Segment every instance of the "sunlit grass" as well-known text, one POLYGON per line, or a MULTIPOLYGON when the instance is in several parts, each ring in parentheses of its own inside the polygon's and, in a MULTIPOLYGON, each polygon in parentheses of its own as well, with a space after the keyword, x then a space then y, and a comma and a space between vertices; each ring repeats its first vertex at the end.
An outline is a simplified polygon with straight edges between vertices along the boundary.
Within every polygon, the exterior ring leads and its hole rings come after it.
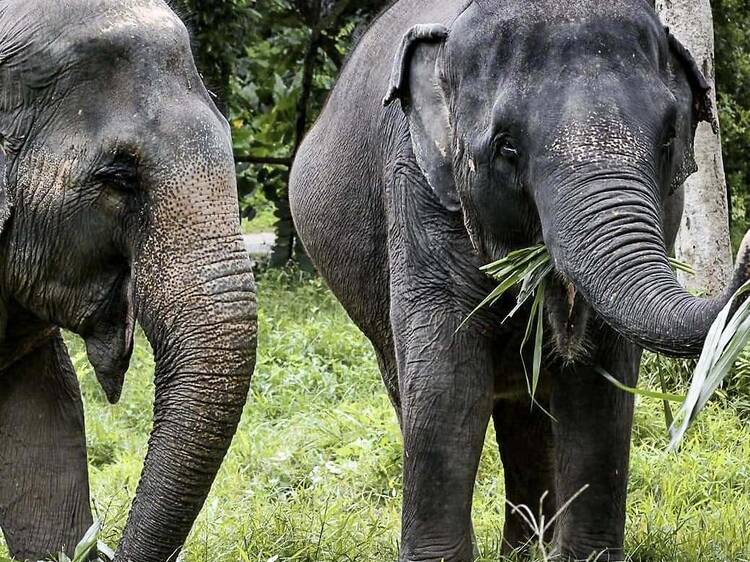
MULTIPOLYGON (((188 543, 185 562, 397 561, 401 496, 401 452, 399 430, 369 346, 321 282, 285 273, 267 275, 260 281, 260 354, 252 391, 238 435, 188 543)), ((685 440, 680 455, 665 453, 668 442, 660 402, 638 398, 628 509, 627 548, 637 562, 739 562, 750 559, 750 437, 739 391, 711 402, 685 440)), ((137 483, 151 423, 152 361, 147 344, 140 338, 121 404, 108 406, 76 339, 69 340, 81 379, 86 409, 92 488, 96 515, 104 520, 100 539, 114 547, 118 542, 137 483)), ((479 473, 473 511, 482 562, 498 561, 504 509, 502 470, 490 427, 479 473)), ((675 375, 668 380, 669 390, 682 392, 680 365, 649 358, 640 385, 658 390, 656 374, 659 367, 675 375)))

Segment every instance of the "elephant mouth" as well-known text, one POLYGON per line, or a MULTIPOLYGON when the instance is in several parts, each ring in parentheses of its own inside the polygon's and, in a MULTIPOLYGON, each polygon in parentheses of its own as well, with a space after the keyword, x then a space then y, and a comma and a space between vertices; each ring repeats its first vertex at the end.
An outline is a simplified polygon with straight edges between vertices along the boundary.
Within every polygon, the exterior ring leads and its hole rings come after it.
POLYGON ((88 358, 95 372, 98 381, 110 403, 115 404, 119 401, 133 349, 135 324, 133 284, 129 270, 121 273, 113 284, 110 292, 95 312, 86 322, 86 328, 80 332, 85 341, 88 358))
POLYGON ((552 342, 555 354, 567 363, 590 361, 593 352, 589 330, 592 314, 592 308, 578 291, 572 282, 559 275, 547 286, 545 298, 547 319, 552 329, 552 342))

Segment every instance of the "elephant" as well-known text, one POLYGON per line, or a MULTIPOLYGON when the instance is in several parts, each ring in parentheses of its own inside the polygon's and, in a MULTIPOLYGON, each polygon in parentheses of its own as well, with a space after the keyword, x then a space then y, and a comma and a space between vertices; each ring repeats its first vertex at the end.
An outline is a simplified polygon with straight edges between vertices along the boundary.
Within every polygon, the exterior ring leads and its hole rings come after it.
POLYGON ((140 481, 115 559, 119 562, 162 562, 176 558, 205 500, 240 420, 255 363, 257 311, 251 262, 243 246, 230 129, 203 84, 194 63, 187 28, 163 0, 66 0, 4 0, 0 6, 0 373, 0 525, 11 553, 17 560, 38 560, 65 550, 69 555, 92 523, 83 410, 79 385, 60 330, 69 330, 83 337, 88 358, 110 403, 118 402, 133 348, 135 323, 141 324, 155 357, 153 427, 140 481))
POLYGON ((698 354, 713 320, 748 276, 748 238, 742 243, 732 279, 723 296, 696 297, 680 286, 668 261, 682 212, 683 183, 696 169, 693 146, 697 124, 715 120, 708 84, 690 53, 663 25, 647 0, 567 0, 396 0, 370 25, 352 52, 322 112, 297 154, 291 175, 290 202, 298 232, 313 263, 355 323, 372 342, 384 382, 397 413, 403 440, 403 500, 400 561, 473 561, 472 494, 486 431, 492 418, 504 472, 506 500, 502 553, 524 550, 535 536, 511 505, 524 505, 550 519, 561 514, 543 539, 558 559, 623 560, 628 470, 634 399, 600 375, 601 368, 626 385, 636 386, 642 349, 686 358, 698 354), (464 321, 495 285, 478 267, 535 244, 545 244, 554 270, 545 290, 544 348, 539 387, 533 403, 528 391, 524 364, 531 365, 531 349, 520 354, 530 306, 503 322, 516 303, 512 293, 464 321))

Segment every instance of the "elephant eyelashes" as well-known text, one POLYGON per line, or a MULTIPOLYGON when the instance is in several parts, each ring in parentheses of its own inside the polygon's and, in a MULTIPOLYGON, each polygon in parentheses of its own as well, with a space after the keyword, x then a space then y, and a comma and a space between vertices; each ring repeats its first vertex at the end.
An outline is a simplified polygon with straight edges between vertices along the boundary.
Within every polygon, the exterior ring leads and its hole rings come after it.
POLYGON ((102 183, 112 187, 119 191, 127 193, 132 193, 137 190, 138 182, 138 176, 135 162, 128 161, 124 162, 115 162, 99 170, 95 175, 96 179, 102 183))
POLYGON ((518 157, 519 154, 517 148, 513 144, 509 138, 501 136, 497 138, 494 143, 494 149, 495 157, 500 157, 510 161, 515 161, 518 157))

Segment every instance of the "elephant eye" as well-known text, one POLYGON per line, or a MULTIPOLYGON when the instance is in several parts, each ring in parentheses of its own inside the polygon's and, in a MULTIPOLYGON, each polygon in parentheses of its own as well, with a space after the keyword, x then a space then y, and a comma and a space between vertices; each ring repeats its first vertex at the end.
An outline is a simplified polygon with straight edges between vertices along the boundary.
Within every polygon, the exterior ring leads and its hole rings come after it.
POLYGON ((676 137, 676 131, 674 127, 670 127, 665 138, 663 145, 662 145, 665 150, 671 149, 675 141, 676 137))
POLYGON ((128 161, 121 161, 109 164, 98 170, 95 174, 96 180, 123 192, 130 193, 137 191, 138 179, 137 169, 134 162, 128 161))
POLYGON ((510 161, 514 161, 518 158, 519 154, 518 150, 509 137, 502 135, 496 138, 494 144, 495 153, 496 157, 500 157, 510 161))

